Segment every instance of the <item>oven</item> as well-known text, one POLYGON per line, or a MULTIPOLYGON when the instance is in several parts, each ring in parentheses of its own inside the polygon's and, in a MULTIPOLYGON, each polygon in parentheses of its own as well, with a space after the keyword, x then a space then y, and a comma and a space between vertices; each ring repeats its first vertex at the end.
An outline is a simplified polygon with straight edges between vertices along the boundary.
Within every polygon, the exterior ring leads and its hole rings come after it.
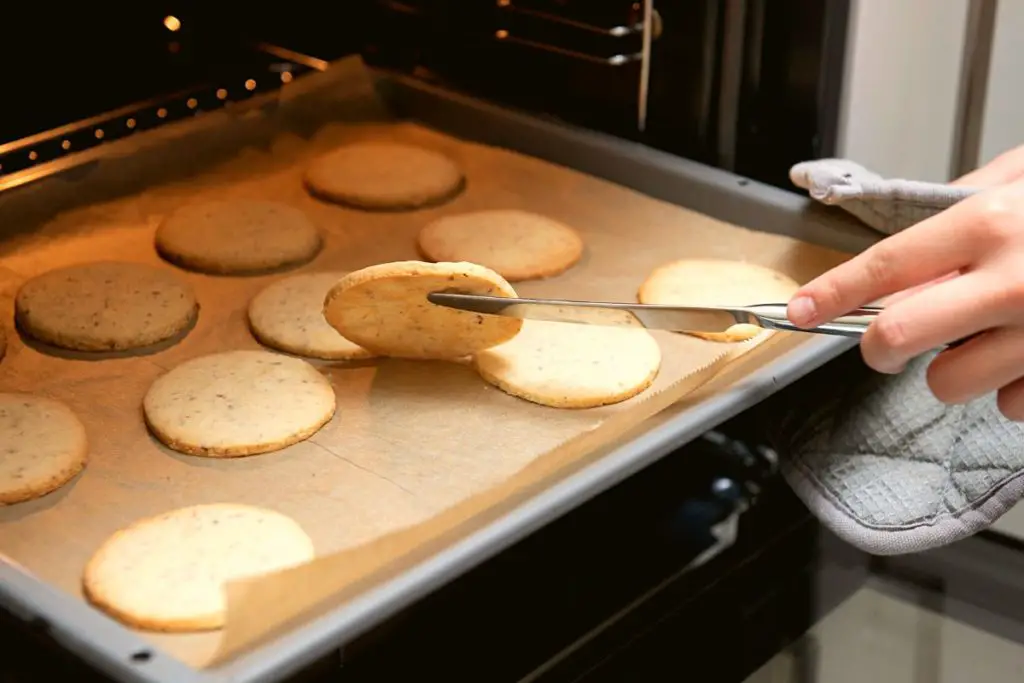
MULTIPOLYGON (((729 682, 863 680, 865 670, 880 681, 938 680, 943 671, 990 666, 986 680, 1008 680, 1024 658, 1024 557, 1014 540, 988 533, 939 551, 879 560, 854 550, 822 528, 781 479, 767 428, 814 376, 854 350, 839 340, 816 340, 731 380, 719 392, 625 434, 606 454, 368 591, 218 666, 197 670, 10 563, 0 567, 0 619, 10 651, 0 680, 19 683, 57 678, 82 681, 385 681, 435 676, 457 681, 599 682, 701 680, 729 682)), ((261 137, 287 107, 289 87, 347 69, 373 69, 372 102, 355 106, 358 116, 379 107, 434 131, 558 164, 726 222, 851 253, 870 245, 877 236, 850 219, 812 205, 789 188, 785 173, 793 162, 837 153, 849 2, 601 2, 510 0, 480 2, 375 0, 299 13, 172 3, 114 10, 68 10, 45 37, 54 60, 15 71, 9 93, 21 103, 0 117, 0 188, 16 207, 22 193, 53 192, 51 211, 141 190, 163 171, 132 174, 134 160, 162 141, 167 176, 191 173, 222 151, 261 137), (79 197, 75 182, 99 174, 89 198, 79 197), (110 160, 137 137, 141 151, 110 160)), ((0 48, 10 61, 43 39, 5 24, 0 48)), ((294 115, 295 131, 316 129, 316 116, 294 115)), ((349 80, 325 80, 341 100, 349 80)))

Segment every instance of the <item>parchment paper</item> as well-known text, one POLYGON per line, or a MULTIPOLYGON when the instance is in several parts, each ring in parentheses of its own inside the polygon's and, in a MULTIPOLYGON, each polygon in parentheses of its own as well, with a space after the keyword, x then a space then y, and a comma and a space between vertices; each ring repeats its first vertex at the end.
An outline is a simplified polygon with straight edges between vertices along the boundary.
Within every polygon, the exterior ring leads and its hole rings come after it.
MULTIPOLYGON (((666 261, 690 256, 741 259, 774 267, 803 282, 844 259, 843 254, 726 224, 568 169, 506 151, 460 141, 409 123, 332 123, 308 139, 289 133, 278 135, 271 146, 241 150, 233 160, 182 182, 157 186, 131 197, 74 210, 39 226, 19 226, 20 237, 0 243, 0 305, 10 344, 7 357, 0 364, 0 391, 31 391, 66 401, 84 420, 90 441, 90 465, 75 481, 40 500, 0 509, 0 550, 42 579, 80 598, 80 573, 89 556, 111 533, 142 517, 193 504, 226 501, 266 506, 292 516, 307 530, 324 560, 297 571, 231 587, 229 626, 224 632, 186 636, 148 635, 157 646, 195 666, 210 664, 224 638, 219 662, 273 633, 286 622, 338 603, 379 570, 391 571, 457 536, 510 503, 584 463, 649 415, 660 412, 710 378, 723 346, 667 333, 656 334, 665 358, 656 385, 647 395, 616 406, 582 411, 548 409, 510 397, 482 382, 469 367, 454 363, 385 360, 352 364, 318 364, 336 387, 339 408, 333 421, 308 441, 275 453, 228 461, 184 456, 164 448, 148 435, 141 418, 141 398, 156 377, 186 359, 221 350, 259 347, 247 329, 245 308, 252 295, 284 274, 245 278, 211 277, 179 271, 197 290, 202 308, 197 325, 181 343, 151 355, 85 360, 28 345, 12 331, 12 295, 24 279, 63 265, 103 258, 162 264, 151 245, 157 220, 184 201, 209 197, 251 197, 285 201, 306 210, 324 231, 327 245, 315 261, 294 272, 354 269, 380 262, 416 258, 415 235, 422 225, 438 216, 485 208, 520 208, 548 215, 578 228, 587 243, 583 262, 562 277, 516 285, 522 295, 631 301, 647 273, 666 261), (441 150, 460 162, 468 178, 467 191, 443 207, 401 214, 365 213, 317 202, 302 189, 299 175, 310 158, 346 141, 369 138, 402 140, 441 150), (286 595, 285 610, 270 611, 286 595)), ((792 348, 800 339, 778 335, 776 342, 729 366, 732 379, 792 348)), ((694 401, 722 383, 717 380, 689 398, 694 401)))

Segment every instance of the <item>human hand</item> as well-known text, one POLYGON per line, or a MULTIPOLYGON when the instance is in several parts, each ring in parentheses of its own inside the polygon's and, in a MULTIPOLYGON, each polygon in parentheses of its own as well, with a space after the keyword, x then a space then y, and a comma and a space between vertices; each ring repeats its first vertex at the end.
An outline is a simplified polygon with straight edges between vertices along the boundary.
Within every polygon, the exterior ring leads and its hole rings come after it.
POLYGON ((941 352, 928 368, 928 385, 938 399, 949 404, 963 403, 997 390, 999 408, 1007 418, 1024 422, 1024 179, 976 194, 939 214, 881 242, 801 288, 789 304, 788 314, 792 323, 807 329, 896 293, 866 332, 860 346, 867 365, 882 373, 899 373, 911 358, 948 343, 981 333, 962 344, 941 352))

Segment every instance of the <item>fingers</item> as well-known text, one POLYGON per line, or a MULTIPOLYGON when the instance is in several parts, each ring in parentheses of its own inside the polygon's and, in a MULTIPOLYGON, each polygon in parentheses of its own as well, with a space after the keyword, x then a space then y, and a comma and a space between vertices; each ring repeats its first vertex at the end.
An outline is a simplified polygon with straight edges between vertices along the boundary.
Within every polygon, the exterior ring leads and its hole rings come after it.
POLYGON ((886 239, 802 287, 790 302, 788 314, 793 324, 807 328, 820 324, 887 295, 919 285, 967 267, 984 253, 986 240, 972 238, 977 222, 971 198, 900 233, 886 239))
POLYGON ((1003 302, 1004 296, 998 282, 992 282, 992 277, 982 273, 970 273, 919 291, 888 306, 869 327, 861 341, 861 349, 866 363, 877 371, 885 373, 899 373, 910 359, 925 352, 984 330, 1003 326, 1011 322, 1015 311, 1003 302))
POLYGON ((960 275, 959 270, 921 285, 918 285, 896 293, 886 298, 883 302, 885 306, 890 306, 917 293, 935 285, 949 280, 960 275))
MULTIPOLYGON (((995 391, 1024 377, 1024 366, 1021 362, 1021 350, 1024 346, 1024 328, 999 328, 971 340, 956 348, 947 350, 938 355, 928 368, 927 381, 932 393, 941 401, 948 404, 961 404, 995 391)), ((1020 405, 1022 412, 1024 417, 1024 405, 1020 405)))
POLYGON ((1008 419, 1017 422, 1024 422, 1024 380, 1019 379, 999 390, 997 397, 997 404, 1001 413, 1008 419))

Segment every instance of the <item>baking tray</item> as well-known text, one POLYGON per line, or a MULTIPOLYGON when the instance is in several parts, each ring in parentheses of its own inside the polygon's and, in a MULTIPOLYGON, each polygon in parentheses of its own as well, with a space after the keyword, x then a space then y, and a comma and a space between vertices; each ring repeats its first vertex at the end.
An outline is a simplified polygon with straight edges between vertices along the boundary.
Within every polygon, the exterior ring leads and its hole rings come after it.
MULTIPOLYGON (((34 627, 44 630, 61 645, 117 679, 137 681, 277 681, 353 639, 417 599, 672 450, 759 401, 850 347, 848 340, 814 339, 685 411, 652 420, 598 460, 527 501, 500 518, 322 616, 220 666, 198 671, 153 648, 149 641, 111 621, 83 603, 35 579, 12 564, 0 565, 0 603, 34 627)), ((857 251, 874 241, 875 235, 850 219, 811 204, 803 198, 633 144, 512 112, 397 76, 379 73, 375 82, 382 101, 398 114, 467 139, 514 150, 627 186, 654 197, 736 224, 848 252, 857 251)), ((184 166, 207 162, 197 149, 214 154, 216 145, 183 146, 171 138, 184 134, 215 139, 224 150, 271 127, 276 102, 267 102, 263 109, 250 109, 245 116, 230 119, 229 130, 211 116, 190 128, 180 127, 152 137, 154 146, 179 147, 184 166)), ((111 174, 111 192, 125 192, 124 180, 133 160, 130 155, 111 174)), ((64 193, 67 206, 74 202, 74 191, 64 193)))

